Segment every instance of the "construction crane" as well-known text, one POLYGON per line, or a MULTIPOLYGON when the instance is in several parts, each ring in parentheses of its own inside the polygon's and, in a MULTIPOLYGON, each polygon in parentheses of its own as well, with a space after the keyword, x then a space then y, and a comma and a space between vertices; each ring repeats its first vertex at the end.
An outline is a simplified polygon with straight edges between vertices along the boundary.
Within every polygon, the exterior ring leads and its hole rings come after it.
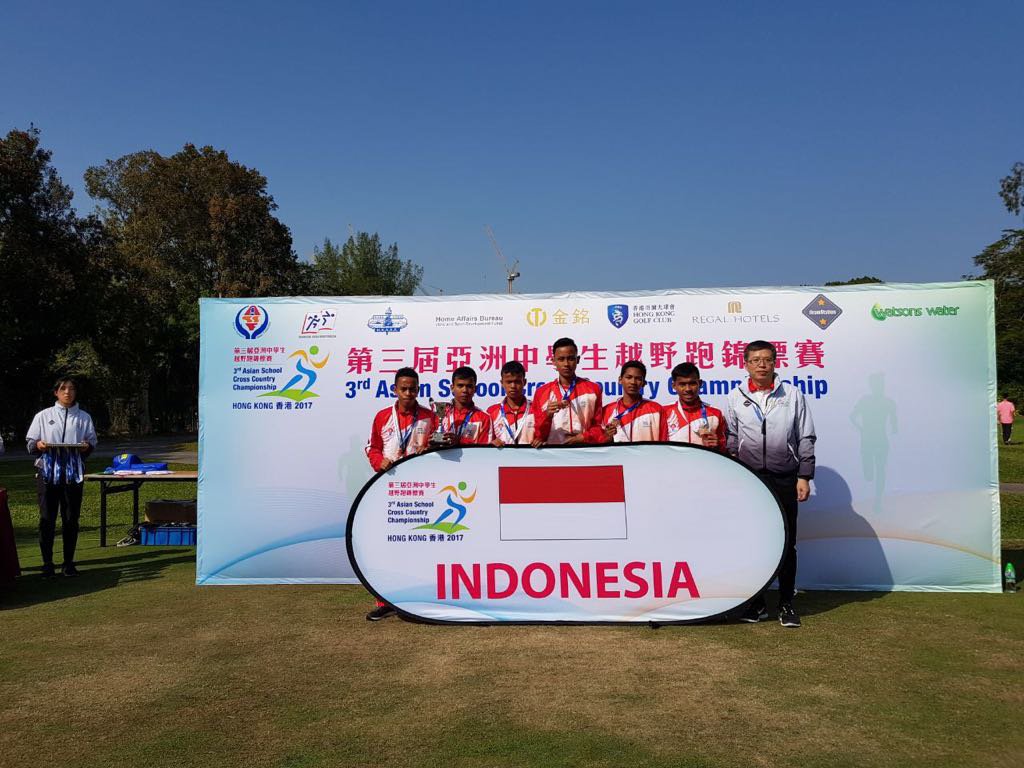
POLYGON ((511 295, 513 292, 513 281, 522 275, 518 270, 519 261, 518 258, 510 268, 507 261, 504 256, 489 225, 485 225, 485 230, 493 246, 498 258, 506 272, 507 282, 507 293, 511 295))

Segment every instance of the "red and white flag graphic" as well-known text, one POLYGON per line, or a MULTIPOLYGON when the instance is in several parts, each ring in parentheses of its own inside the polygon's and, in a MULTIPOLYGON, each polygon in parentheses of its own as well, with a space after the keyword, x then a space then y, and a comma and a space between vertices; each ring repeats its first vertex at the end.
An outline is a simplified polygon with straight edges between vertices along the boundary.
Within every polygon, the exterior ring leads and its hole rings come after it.
POLYGON ((625 496, 622 466, 574 466, 570 467, 499 467, 499 503, 501 540, 583 540, 627 538, 625 496))

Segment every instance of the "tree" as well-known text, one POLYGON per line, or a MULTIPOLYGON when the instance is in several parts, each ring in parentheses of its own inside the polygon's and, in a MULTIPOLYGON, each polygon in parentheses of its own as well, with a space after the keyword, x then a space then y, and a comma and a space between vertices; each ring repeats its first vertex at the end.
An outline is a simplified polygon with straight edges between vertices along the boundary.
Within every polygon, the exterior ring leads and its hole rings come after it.
POLYGON ((309 290, 311 294, 344 296, 355 295, 384 295, 389 296, 412 295, 420 284, 424 269, 411 261, 399 259, 397 243, 382 249, 379 235, 359 232, 349 238, 340 249, 328 238, 324 240, 323 248, 315 247, 309 273, 309 290))
POLYGON ((41 147, 39 131, 33 127, 28 130, 11 130, 0 142, 0 345, 0 428, 23 430, 31 413, 45 400, 52 375, 62 370, 56 353, 65 346, 89 337, 95 328, 94 321, 104 282, 91 260, 90 249, 102 239, 102 227, 96 219, 79 219, 71 207, 72 193, 51 164, 51 152, 41 147))
POLYGON ((884 283, 884 281, 876 277, 864 275, 864 276, 844 281, 830 281, 823 284, 826 286, 833 286, 852 285, 867 284, 884 283))
MULTIPOLYGON (((1024 394, 1024 229, 1008 229, 1003 231, 1003 238, 988 246, 973 262, 982 269, 981 278, 993 280, 995 284, 996 306, 996 347, 1000 388, 1014 391, 1016 398, 1024 394)), ((1007 210, 1018 216, 1024 208, 1024 163, 1014 163, 1010 174, 1000 180, 1000 195, 1007 210)))
POLYGON ((1024 163, 1018 162, 1012 166, 1010 174, 1000 180, 1000 195, 1008 211, 1018 216, 1024 206, 1024 163))
POLYGON ((85 175, 87 191, 102 204, 100 215, 115 244, 111 290, 117 297, 120 332, 108 337, 102 353, 108 366, 116 363, 126 411, 135 411, 139 432, 151 431, 149 393, 155 376, 166 382, 189 382, 180 393, 184 402, 195 402, 198 361, 198 298, 206 296, 247 296, 288 295, 300 288, 302 272, 292 249, 290 231, 273 215, 278 206, 267 192, 267 179, 257 171, 231 160, 225 151, 188 144, 176 154, 166 157, 152 150, 136 152, 88 169, 85 175))

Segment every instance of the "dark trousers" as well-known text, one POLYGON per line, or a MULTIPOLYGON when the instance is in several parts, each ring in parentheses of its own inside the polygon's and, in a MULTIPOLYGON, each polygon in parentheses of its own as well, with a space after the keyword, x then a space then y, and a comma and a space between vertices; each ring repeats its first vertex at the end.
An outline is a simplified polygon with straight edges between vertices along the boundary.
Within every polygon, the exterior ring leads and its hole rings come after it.
POLYGON ((83 493, 84 483, 54 485, 46 483, 42 477, 37 477, 37 490, 39 509, 39 543, 44 564, 52 564, 56 521, 59 514, 62 524, 62 532, 64 565, 73 564, 79 529, 79 522, 83 493))
POLYGON ((1002 430, 1002 436, 1004 445, 1009 443, 1013 425, 1012 423, 1008 424, 1003 423, 1005 424, 1001 424, 1002 430))
MULTIPOLYGON (((798 507, 796 489, 797 475, 793 474, 780 475, 758 472, 759 475, 778 497, 784 513, 787 525, 787 531, 783 556, 778 572, 779 592, 779 605, 793 602, 797 564, 796 542, 798 507)), ((765 593, 761 592, 753 604, 759 608, 765 605, 765 593)))

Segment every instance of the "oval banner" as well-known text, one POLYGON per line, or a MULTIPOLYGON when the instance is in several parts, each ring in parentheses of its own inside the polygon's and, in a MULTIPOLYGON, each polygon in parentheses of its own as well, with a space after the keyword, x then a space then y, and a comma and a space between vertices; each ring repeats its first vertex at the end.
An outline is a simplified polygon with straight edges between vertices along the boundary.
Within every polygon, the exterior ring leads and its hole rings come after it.
POLYGON ((741 463, 714 451, 682 444, 644 443, 545 449, 476 447, 446 449, 403 459, 365 484, 352 507, 348 523, 348 552, 357 574, 369 591, 411 617, 434 622, 674 623, 712 619, 740 606, 771 582, 782 558, 786 523, 776 498, 763 482, 741 463))

